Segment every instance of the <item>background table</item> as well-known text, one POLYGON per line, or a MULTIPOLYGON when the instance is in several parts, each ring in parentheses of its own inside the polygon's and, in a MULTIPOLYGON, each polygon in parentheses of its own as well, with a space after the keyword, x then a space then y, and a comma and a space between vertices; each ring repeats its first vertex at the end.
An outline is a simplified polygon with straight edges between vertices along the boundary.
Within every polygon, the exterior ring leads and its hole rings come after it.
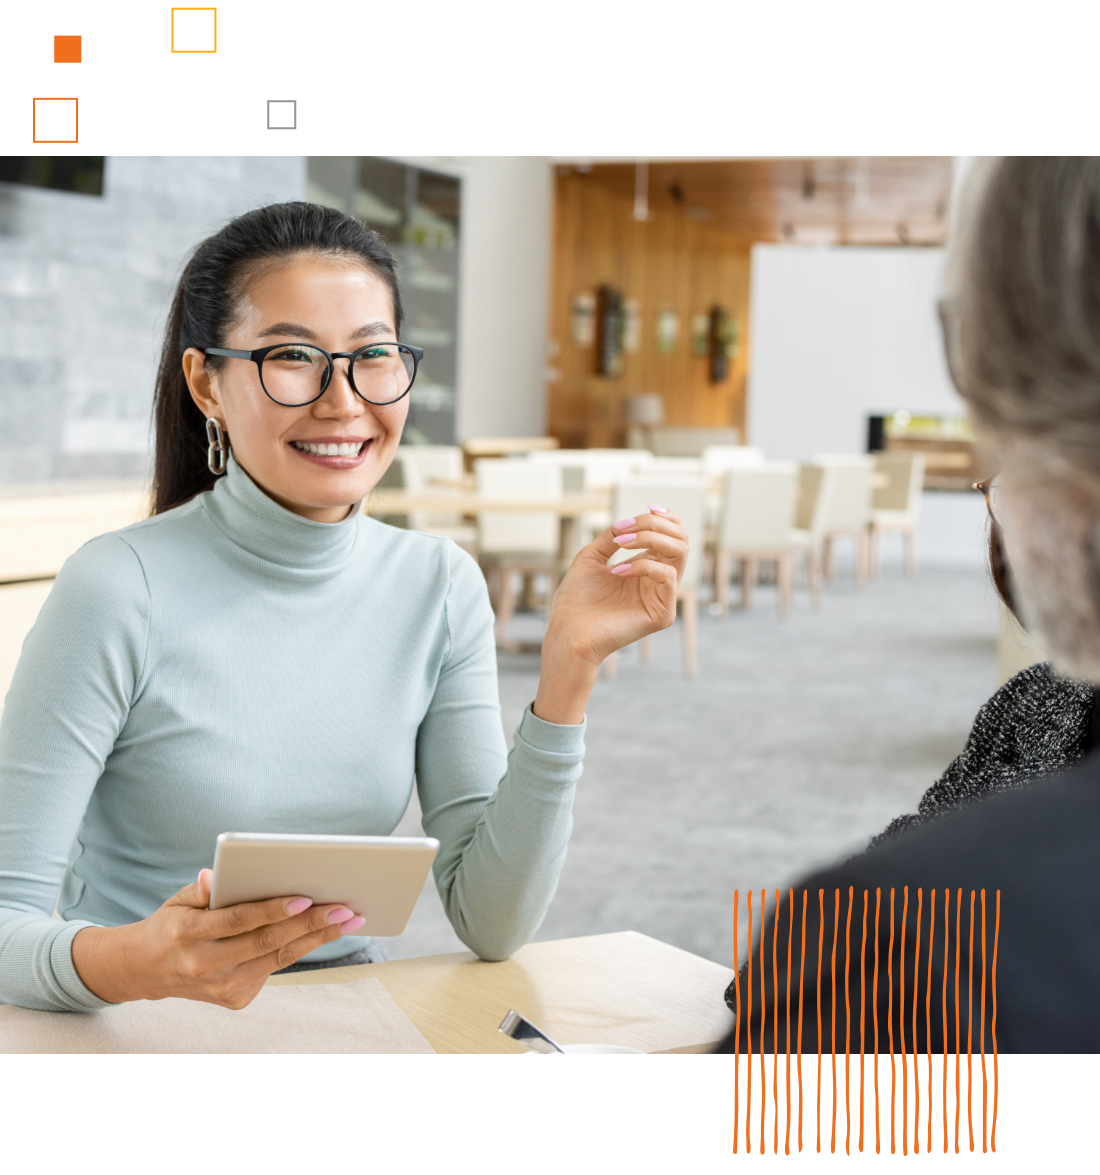
POLYGON ((525 945, 506 961, 489 964, 466 952, 273 976, 270 984, 341 983, 366 976, 377 978, 437 1053, 517 1053, 524 1048, 496 1031, 509 1008, 518 1010, 562 1044, 613 1043, 652 1052, 700 1053, 710 1051, 733 1025, 723 1001, 723 991, 733 977, 733 970, 638 933, 628 931, 525 945))

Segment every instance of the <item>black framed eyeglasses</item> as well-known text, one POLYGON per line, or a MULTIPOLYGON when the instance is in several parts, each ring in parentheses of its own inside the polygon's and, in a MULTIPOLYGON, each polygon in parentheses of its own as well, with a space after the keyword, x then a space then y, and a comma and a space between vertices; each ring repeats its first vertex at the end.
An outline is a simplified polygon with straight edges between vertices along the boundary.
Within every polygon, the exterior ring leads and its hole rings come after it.
POLYGON ((331 353, 320 347, 299 343, 282 343, 250 351, 214 347, 196 348, 206 355, 249 360, 257 365, 261 385, 266 395, 274 402, 283 406, 304 406, 320 398, 331 382, 335 359, 348 359, 348 380, 354 392, 367 403, 380 407, 395 403, 409 393, 424 353, 421 348, 397 343, 375 342, 349 353, 331 353))
POLYGON ((999 526, 1003 525, 1002 518, 1003 512, 1000 491, 1000 475, 996 474, 978 483, 973 483, 972 488, 979 491, 983 494, 989 515, 993 522, 999 526))

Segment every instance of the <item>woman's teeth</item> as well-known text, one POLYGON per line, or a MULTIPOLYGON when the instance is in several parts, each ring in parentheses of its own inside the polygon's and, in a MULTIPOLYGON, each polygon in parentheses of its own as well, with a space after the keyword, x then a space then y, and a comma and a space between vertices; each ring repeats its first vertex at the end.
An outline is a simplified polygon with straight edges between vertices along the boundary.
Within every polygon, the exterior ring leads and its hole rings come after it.
POLYGON ((366 442, 334 444, 336 443, 316 444, 294 441, 293 446, 303 452, 316 456, 337 456, 354 457, 359 455, 363 446, 366 442))

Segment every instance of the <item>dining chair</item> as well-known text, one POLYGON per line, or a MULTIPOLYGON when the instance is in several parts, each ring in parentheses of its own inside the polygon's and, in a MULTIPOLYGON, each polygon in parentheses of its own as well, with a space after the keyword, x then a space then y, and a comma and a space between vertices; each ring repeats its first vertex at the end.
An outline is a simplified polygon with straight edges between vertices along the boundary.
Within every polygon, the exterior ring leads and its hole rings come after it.
POLYGON ((925 468, 925 455, 917 452, 886 452, 875 454, 875 471, 879 483, 874 488, 869 526, 870 558, 870 570, 872 577, 877 578, 880 573, 881 535, 888 533, 899 533, 902 537, 905 573, 911 577, 916 575, 915 531, 920 510, 925 468))
MULTIPOLYGON (((867 579, 869 546, 867 528, 870 518, 874 463, 873 458, 852 454, 820 454, 810 464, 810 468, 821 471, 816 475, 810 473, 803 484, 807 486, 816 480, 817 486, 809 530, 813 543, 820 551, 820 565, 826 579, 835 579, 835 545, 837 538, 852 538, 855 544, 855 568, 857 587, 863 587, 867 579)), ((800 501, 800 521, 804 521, 803 505, 800 501)))
POLYGON ((760 562, 775 562, 778 610, 781 620, 787 617, 790 604, 794 557, 798 547, 792 539, 798 490, 798 466, 793 462, 772 461, 732 469, 725 475, 722 505, 714 554, 715 598, 719 615, 727 615, 731 563, 735 558, 740 564, 741 608, 750 608, 760 562))
MULTIPOLYGON (((651 504, 662 505, 679 516, 689 536, 689 554, 677 595, 681 626, 682 661, 684 677, 691 678, 697 671, 698 592, 703 562, 703 505, 707 482, 703 477, 680 474, 655 474, 643 473, 617 484, 614 489, 612 514, 616 520, 648 513, 651 504)), ((613 679, 617 671, 617 654, 612 654, 603 664, 605 678, 613 679)), ((608 562, 612 565, 638 555, 636 549, 617 552, 608 562)), ((640 641, 640 659, 646 661, 650 660, 650 637, 640 641)))
MULTIPOLYGON (((489 583, 496 619, 496 642, 503 645, 505 632, 515 610, 516 597, 513 579, 519 573, 525 577, 541 574, 549 578, 549 597, 551 601, 559 578, 558 556, 560 541, 560 517, 556 512, 492 510, 478 512, 478 556, 489 583)), ((474 463, 478 495, 499 500, 551 501, 562 497, 562 470, 560 465, 519 459, 481 458, 474 463)))
MULTIPOLYGON (((535 452, 527 458, 534 463, 558 464, 565 469, 583 469, 583 484, 575 488, 587 492, 610 491, 615 484, 640 472, 654 462, 653 454, 647 450, 613 449, 578 449, 535 452)), ((581 545, 586 545, 610 525, 614 516, 610 510, 586 513, 580 519, 581 545)))
MULTIPOLYGON (((441 496, 461 492, 464 473, 462 448, 456 446, 434 445, 402 445, 398 448, 390 479, 385 484, 404 489, 411 493, 427 493, 441 496)), ((416 511, 406 516, 404 525, 409 529, 451 538, 457 543, 472 552, 476 551, 477 530, 456 513, 431 513, 416 511)))
POLYGON ((705 448, 701 455, 704 471, 709 477, 721 477, 731 469, 761 464, 765 459, 764 451, 760 447, 741 445, 713 445, 705 448))

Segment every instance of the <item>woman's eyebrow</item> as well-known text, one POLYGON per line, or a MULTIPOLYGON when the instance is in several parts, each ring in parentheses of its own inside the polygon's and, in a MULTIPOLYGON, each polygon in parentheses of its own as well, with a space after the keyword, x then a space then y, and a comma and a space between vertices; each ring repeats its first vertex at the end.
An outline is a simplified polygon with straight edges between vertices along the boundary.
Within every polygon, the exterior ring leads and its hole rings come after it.
POLYGON ((352 339, 359 339, 375 337, 379 335, 392 335, 395 333, 392 325, 379 320, 377 320, 366 324, 349 336, 352 339))
MULTIPOLYGON (((308 327, 302 324, 286 322, 280 322, 269 327, 259 333, 258 338, 265 338, 273 336, 287 336, 317 340, 318 335, 308 327)), ((376 337, 380 335, 391 335, 395 333, 392 325, 380 320, 376 320, 365 324, 348 336, 351 340, 356 340, 376 337)))
POLYGON ((280 322, 266 329, 256 337, 264 338, 276 335, 288 335, 316 340, 318 336, 309 328, 301 324, 285 322, 280 322))

